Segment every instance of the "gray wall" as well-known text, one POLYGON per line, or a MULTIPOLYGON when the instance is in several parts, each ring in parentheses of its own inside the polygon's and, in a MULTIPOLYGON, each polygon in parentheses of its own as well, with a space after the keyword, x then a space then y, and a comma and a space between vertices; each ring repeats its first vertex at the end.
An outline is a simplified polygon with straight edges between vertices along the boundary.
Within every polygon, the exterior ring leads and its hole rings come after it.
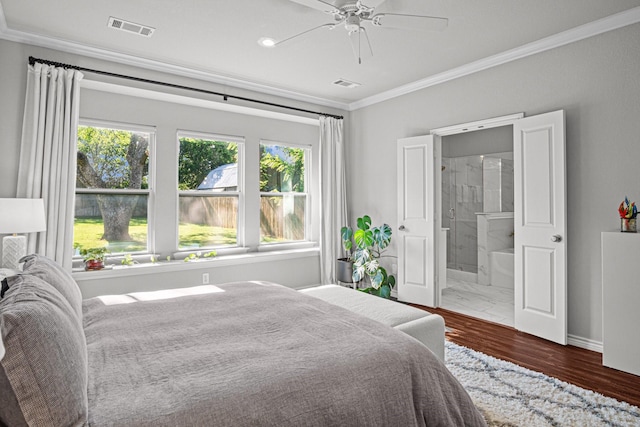
POLYGON ((545 52, 352 112, 347 159, 350 165, 347 175, 351 219, 369 213, 376 223, 384 221, 397 228, 396 178, 396 142, 398 138, 428 134, 431 129, 519 112, 529 116, 560 109, 566 110, 568 226, 568 334, 597 342, 602 342, 601 232, 615 230, 619 226, 616 209, 625 195, 636 201, 640 200, 640 187, 637 174, 640 157, 640 135, 637 123, 640 117, 640 25, 636 24, 545 52))
POLYGON ((503 126, 499 127, 457 134, 446 136, 442 138, 442 156, 451 158, 469 156, 508 152, 513 151, 513 126, 503 126))
MULTIPOLYGON (((81 112, 83 117, 158 126, 158 150, 176 150, 175 129, 182 129, 242 136, 246 136, 246 144, 256 146, 260 138, 314 145, 313 161, 317 171, 319 127, 184 106, 177 106, 162 102, 130 98, 100 92, 83 90, 81 112)), ((201 88, 309 109, 339 114, 344 112, 261 94, 218 86, 214 84, 136 68, 42 48, 0 40, 0 144, 2 151, 0 158, 0 197, 15 197, 18 174, 18 167, 26 82, 28 56, 32 56, 81 66, 201 88)), ((210 269, 212 283, 243 279, 266 280, 275 281, 291 287, 303 287, 318 283, 320 279, 318 254, 314 253, 304 257, 287 260, 279 260, 274 263, 258 262, 254 264, 219 266, 210 269)), ((184 265, 185 272, 155 273, 110 279, 105 271, 99 279, 82 275, 77 279, 86 295, 135 291, 201 284, 202 268, 184 265), (190 272, 190 267, 198 272, 190 272)), ((160 165, 158 179, 166 185, 174 185, 176 177, 174 173, 163 175, 160 165)), ((86 78, 122 84, 122 80, 97 76, 87 73, 86 78)), ((249 165, 258 164, 257 149, 254 154, 248 154, 246 160, 249 165)), ((175 209, 171 200, 163 200, 159 209, 175 209)), ((127 85, 156 89, 155 86, 126 82, 127 85)), ((181 92, 167 88, 167 91, 195 97, 192 92, 181 92)), ((247 184, 257 185, 257 172, 247 184)), ((260 200, 246 201, 256 206, 260 200)), ((254 104, 244 103, 248 106, 262 108, 254 104)), ((284 112, 288 111, 265 107, 264 108, 284 112)), ((209 97, 218 102, 220 97, 209 97)))

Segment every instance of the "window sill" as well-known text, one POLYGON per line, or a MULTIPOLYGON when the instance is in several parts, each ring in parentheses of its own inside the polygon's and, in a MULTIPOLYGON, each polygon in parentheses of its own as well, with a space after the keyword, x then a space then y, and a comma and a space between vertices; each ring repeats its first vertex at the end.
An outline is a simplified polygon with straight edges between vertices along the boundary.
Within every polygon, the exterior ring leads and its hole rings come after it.
POLYGON ((194 269, 208 269, 226 266, 257 263, 319 256, 319 248, 312 243, 308 243, 305 247, 292 249, 274 246, 271 250, 239 254, 219 256, 212 258, 204 258, 191 261, 166 261, 154 263, 142 263, 129 266, 117 265, 109 266, 103 270, 91 271, 78 270, 74 269, 72 275, 74 279, 83 281, 87 280, 155 274, 167 272, 184 271, 194 269))

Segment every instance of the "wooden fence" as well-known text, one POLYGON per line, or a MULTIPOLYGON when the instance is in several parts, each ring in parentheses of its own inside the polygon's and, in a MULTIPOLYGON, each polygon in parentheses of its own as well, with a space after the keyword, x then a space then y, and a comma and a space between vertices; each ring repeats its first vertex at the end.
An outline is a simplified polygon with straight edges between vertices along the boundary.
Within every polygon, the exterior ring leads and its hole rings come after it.
MULTIPOLYGON (((293 241, 305 240, 305 218, 306 196, 276 195, 261 196, 260 226, 263 239, 293 241)), ((184 196, 179 198, 179 221, 185 223, 200 224, 219 227, 236 229, 238 224, 237 213, 238 198, 234 196, 218 196, 206 197, 184 196)), ((95 196, 84 195, 76 198, 76 217, 91 218, 100 218, 101 214, 95 196)), ((133 216, 147 217, 147 197, 139 197, 133 216)))
MULTIPOLYGON (((272 240, 283 240, 292 241, 305 240, 305 218, 306 196, 261 196, 260 224, 262 237, 272 240)), ((180 197, 180 222, 184 222, 229 228, 237 228, 237 197, 180 197)))

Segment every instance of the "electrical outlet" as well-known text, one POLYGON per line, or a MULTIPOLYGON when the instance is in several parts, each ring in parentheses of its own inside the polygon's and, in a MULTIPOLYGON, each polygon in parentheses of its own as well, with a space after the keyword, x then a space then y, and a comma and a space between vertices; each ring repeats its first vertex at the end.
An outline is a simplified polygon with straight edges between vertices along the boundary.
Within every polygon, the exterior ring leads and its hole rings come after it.
POLYGON ((202 276, 202 285, 209 284, 209 273, 203 273, 202 276))
POLYGON ((397 264, 393 263, 395 264, 392 264, 392 269, 391 267, 392 273, 393 274, 397 274, 397 269, 398 271, 397 264))

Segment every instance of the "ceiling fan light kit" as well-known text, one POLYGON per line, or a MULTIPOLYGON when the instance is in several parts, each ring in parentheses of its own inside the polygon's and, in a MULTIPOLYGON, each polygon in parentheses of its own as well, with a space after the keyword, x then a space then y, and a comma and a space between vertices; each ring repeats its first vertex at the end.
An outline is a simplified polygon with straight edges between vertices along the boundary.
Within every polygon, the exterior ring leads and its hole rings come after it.
POLYGON ((276 42, 274 39, 267 37, 262 37, 258 40, 258 44, 264 47, 270 48, 275 47, 277 43, 276 42))
MULTIPOLYGON (((276 42, 271 46, 277 46, 321 28, 333 29, 337 26, 344 25, 358 63, 362 62, 363 57, 373 56, 373 51, 365 28, 362 24, 368 23, 377 28, 391 28, 434 31, 432 30, 444 30, 448 24, 448 18, 420 15, 389 13, 380 13, 374 14, 375 7, 370 7, 359 1, 348 1, 340 6, 335 5, 327 1, 321 0, 291 0, 297 3, 320 10, 333 15, 335 22, 320 25, 276 42)), ((272 47, 262 43, 263 46, 272 47)))

